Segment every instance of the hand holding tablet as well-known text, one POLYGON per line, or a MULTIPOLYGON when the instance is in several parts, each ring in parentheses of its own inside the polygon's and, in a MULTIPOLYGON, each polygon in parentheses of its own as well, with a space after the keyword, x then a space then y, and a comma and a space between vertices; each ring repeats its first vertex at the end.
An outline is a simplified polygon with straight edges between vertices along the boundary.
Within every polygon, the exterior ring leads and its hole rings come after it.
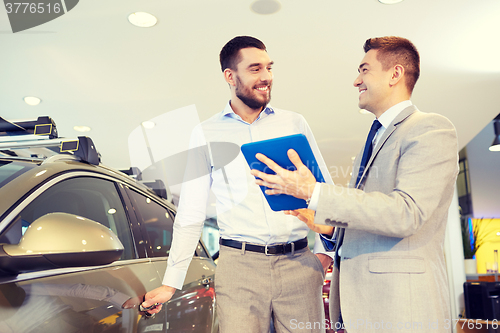
POLYGON ((273 211, 292 210, 303 208, 307 208, 308 204, 304 199, 309 197, 316 182, 325 182, 318 164, 310 147, 306 137, 300 134, 272 139, 250 143, 242 145, 241 149, 251 169, 253 175, 263 180, 257 180, 266 199, 273 211))

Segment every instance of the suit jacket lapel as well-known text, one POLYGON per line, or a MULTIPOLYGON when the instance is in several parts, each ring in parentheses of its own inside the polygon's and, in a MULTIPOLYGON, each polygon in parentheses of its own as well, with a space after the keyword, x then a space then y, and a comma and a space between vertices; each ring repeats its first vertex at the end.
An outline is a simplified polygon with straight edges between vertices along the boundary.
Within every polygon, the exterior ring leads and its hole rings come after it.
MULTIPOLYGON (((358 189, 362 182, 363 184, 363 179, 368 171, 374 159, 387 140, 394 132, 397 128, 397 126, 409 117, 413 113, 418 109, 413 105, 411 105, 401 111, 391 123, 385 131, 383 135, 374 148, 371 156, 363 173, 360 183, 358 185, 358 189)), ((359 170, 359 164, 357 169, 359 170)))

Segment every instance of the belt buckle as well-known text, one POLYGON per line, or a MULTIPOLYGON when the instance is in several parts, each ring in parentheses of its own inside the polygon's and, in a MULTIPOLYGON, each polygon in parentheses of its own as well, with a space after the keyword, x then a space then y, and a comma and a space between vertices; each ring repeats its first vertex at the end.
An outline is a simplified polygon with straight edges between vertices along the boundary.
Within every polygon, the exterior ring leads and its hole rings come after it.
POLYGON ((268 252, 268 244, 265 244, 265 255, 267 256, 274 255, 269 253, 268 252))
MULTIPOLYGON (((266 244, 265 247, 265 255, 267 256, 271 256, 280 254, 277 250, 276 253, 269 253, 268 250, 268 244, 266 244)), ((275 247, 278 245, 273 245, 271 246, 275 247)))
POLYGON ((276 253, 269 253, 268 250, 268 246, 266 243, 265 248, 265 255, 268 256, 284 254, 286 254, 286 244, 279 244, 271 245, 277 250, 276 253), (279 246, 281 251, 278 251, 278 248, 279 246))

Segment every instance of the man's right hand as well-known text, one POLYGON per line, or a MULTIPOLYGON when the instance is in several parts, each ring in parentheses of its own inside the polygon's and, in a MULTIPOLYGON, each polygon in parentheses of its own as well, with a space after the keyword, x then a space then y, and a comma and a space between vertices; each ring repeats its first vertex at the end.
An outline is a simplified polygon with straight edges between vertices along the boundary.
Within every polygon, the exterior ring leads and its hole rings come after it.
POLYGON ((163 285, 145 294, 145 300, 142 304, 143 307, 146 308, 155 304, 156 302, 160 304, 156 307, 146 312, 153 314, 160 312, 162 308, 162 304, 167 302, 171 299, 175 292, 176 288, 171 287, 169 286, 163 285))

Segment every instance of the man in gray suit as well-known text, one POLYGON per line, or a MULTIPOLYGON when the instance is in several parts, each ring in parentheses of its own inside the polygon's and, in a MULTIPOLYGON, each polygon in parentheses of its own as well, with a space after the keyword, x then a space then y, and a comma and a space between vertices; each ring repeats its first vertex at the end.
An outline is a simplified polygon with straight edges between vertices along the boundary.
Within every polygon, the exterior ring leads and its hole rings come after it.
POLYGON ((397 36, 367 39, 364 46, 365 55, 359 67, 359 75, 353 85, 359 89, 359 107, 373 113, 376 117, 363 151, 355 158, 353 174, 349 187, 316 183, 315 179, 293 150, 289 150, 289 157, 298 169, 294 172, 282 169, 261 153, 256 156, 277 173, 269 176, 253 169, 252 174, 260 179, 256 183, 268 187, 267 194, 285 193, 310 201, 309 208, 316 211, 313 223, 304 211, 287 212, 297 216, 311 227, 324 233, 331 233, 332 227, 336 227, 334 238, 337 242, 336 267, 333 274, 330 299, 332 325, 341 312, 345 328, 349 333, 364 332, 450 332, 453 324, 450 318, 448 288, 443 247, 448 211, 453 194, 458 168, 457 140, 455 127, 442 115, 420 112, 409 99, 419 75, 419 55, 414 45, 406 39, 397 36))

